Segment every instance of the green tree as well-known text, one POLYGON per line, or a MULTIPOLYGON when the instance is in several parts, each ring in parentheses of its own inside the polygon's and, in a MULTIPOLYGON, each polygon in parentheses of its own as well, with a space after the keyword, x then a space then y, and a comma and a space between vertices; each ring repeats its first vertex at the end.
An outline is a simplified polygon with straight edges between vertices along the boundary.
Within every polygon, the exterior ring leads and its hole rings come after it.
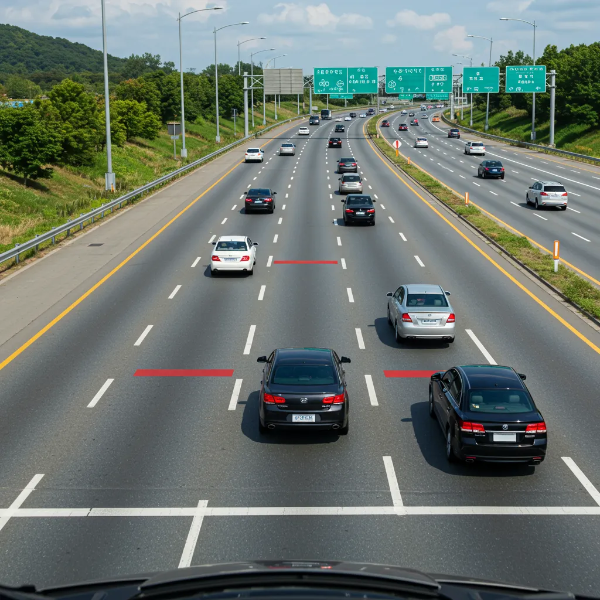
POLYGON ((5 82, 8 97, 16 99, 31 99, 36 97, 41 94, 41 88, 33 82, 19 75, 10 75, 5 82))
POLYGON ((126 141, 128 141, 135 137, 140 137, 146 139, 155 139, 158 135, 161 125, 160 120, 157 115, 152 112, 148 111, 145 103, 141 103, 134 100, 116 100, 111 103, 111 124, 114 119, 121 123, 124 129, 126 141))
POLYGON ((122 70, 122 76, 126 79, 135 79, 147 73, 159 70, 161 65, 161 59, 160 55, 153 55, 149 53, 146 53, 140 56, 133 54, 126 60, 122 70))
POLYGON ((62 149, 60 132, 48 125, 41 112, 35 106, 27 106, 22 108, 6 108, 0 110, 0 165, 7 170, 23 176, 25 186, 28 179, 49 178, 52 174, 52 169, 47 164, 56 163, 60 156, 62 149))
POLYGON ((134 100, 138 102, 144 102, 149 110, 158 115, 161 115, 161 96, 157 86, 153 81, 148 81, 142 77, 135 79, 129 79, 122 82, 114 88, 114 94, 118 100, 134 100))

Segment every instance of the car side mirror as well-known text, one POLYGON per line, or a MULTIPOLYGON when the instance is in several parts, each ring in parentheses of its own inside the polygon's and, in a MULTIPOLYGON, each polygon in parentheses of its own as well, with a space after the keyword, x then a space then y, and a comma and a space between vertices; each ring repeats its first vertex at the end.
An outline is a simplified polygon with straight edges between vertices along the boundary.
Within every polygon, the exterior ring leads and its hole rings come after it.
POLYGON ((260 363, 266 363, 267 361, 267 357, 265 356, 261 356, 257 358, 257 362, 260 363))
POLYGON ((449 291, 445 291, 445 294, 448 296, 452 295, 451 294, 451 292, 449 291))
POLYGON ((342 197, 341 202, 344 203, 345 201, 344 197, 343 199, 342 197))
POLYGON ((441 380, 442 374, 441 372, 437 372, 437 373, 432 374, 430 378, 433 381, 437 381, 441 380))
POLYGON ((526 374, 520 373, 518 373, 518 374, 521 379, 522 380, 526 380, 526 374))
POLYGON ((343 356, 342 356, 340 360, 341 363, 351 363, 351 359, 347 357, 343 356))
POLYGON ((218 242, 214 241, 210 243, 213 245, 217 245, 215 244, 218 242))
POLYGON ((273 195, 277 195, 277 192, 273 192, 273 195))
POLYGON ((377 200, 373 199, 372 201, 373 203, 377 202, 377 200))
POLYGON ((392 297, 393 296, 393 292, 389 292, 385 295, 388 297, 392 297))
POLYGON ((243 194, 246 195, 249 193, 246 191, 244 191, 243 194))
POLYGON ((258 242, 254 242, 253 245, 254 246, 259 246, 259 243, 258 242))

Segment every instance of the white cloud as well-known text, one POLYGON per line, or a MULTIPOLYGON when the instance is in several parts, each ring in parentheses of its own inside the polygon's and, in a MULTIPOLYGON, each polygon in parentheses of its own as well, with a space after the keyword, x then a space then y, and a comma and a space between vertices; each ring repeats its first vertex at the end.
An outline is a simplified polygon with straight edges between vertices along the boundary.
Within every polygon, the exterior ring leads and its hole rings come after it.
POLYGON ((451 20, 450 15, 446 13, 434 13, 430 15, 420 15, 414 11, 406 9, 398 12, 393 19, 387 21, 387 25, 391 27, 396 26, 412 27, 421 30, 430 30, 442 25, 450 24, 451 20))
POLYGON ((392 44, 396 42, 397 38, 395 35, 389 34, 385 34, 381 40, 382 44, 392 44))
POLYGON ((343 29, 348 26, 354 29, 372 29, 374 23, 370 17, 354 13, 345 13, 338 16, 334 14, 326 3, 315 5, 303 5, 291 3, 279 3, 274 6, 273 14, 261 14, 257 17, 259 22, 267 25, 287 23, 297 25, 304 29, 320 30, 343 29))
POLYGON ((442 51, 449 54, 466 52, 471 50, 473 46, 472 42, 467 39, 467 34, 465 26, 460 25, 456 25, 450 28, 440 31, 434 35, 433 46, 435 50, 442 51))
POLYGON ((487 4, 488 10, 498 13, 505 13, 508 17, 511 14, 519 14, 529 8, 533 4, 534 0, 493 0, 487 4))

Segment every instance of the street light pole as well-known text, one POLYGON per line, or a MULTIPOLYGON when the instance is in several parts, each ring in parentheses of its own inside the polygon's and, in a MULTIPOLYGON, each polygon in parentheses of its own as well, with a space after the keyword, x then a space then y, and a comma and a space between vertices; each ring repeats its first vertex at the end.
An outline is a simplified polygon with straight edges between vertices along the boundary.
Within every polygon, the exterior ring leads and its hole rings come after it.
MULTIPOLYGON (((504 17, 499 20, 508 21, 517 21, 525 23, 531 25, 533 28, 533 64, 535 67, 536 59, 535 53, 536 51, 536 30, 537 26, 535 21, 531 22, 523 19, 507 18, 504 17)), ((536 98, 536 95, 533 91, 532 98, 532 119, 531 138, 532 142, 536 140, 535 120, 536 98)))
POLYGON ((241 63, 240 46, 248 42, 258 40, 263 40, 267 38, 265 37, 260 37, 258 38, 251 38, 240 42, 240 41, 237 42, 238 50, 238 75, 241 76, 241 63))
POLYGON ((234 26, 239 25, 245 25, 250 23, 248 22, 240 22, 216 28, 213 29, 214 39, 215 63, 215 90, 216 112, 216 142, 220 144, 221 138, 220 139, 219 117, 218 90, 218 73, 217 50, 217 32, 225 28, 234 26))
POLYGON ((107 171, 105 174, 105 190, 109 190, 114 192, 115 186, 115 175, 112 171, 111 137, 110 124, 109 91, 108 78, 106 28, 105 9, 105 0, 101 0, 102 24, 103 46, 104 83, 105 103, 106 138, 107 164, 107 171))
POLYGON ((185 143, 185 133, 184 88, 183 76, 182 53, 182 44, 181 21, 186 16, 199 12, 218 10, 222 10, 221 6, 211 8, 194 10, 183 15, 178 14, 179 38, 180 77, 181 110, 181 121, 182 141, 181 158, 187 158, 187 151, 185 143))
MULTIPOLYGON (((490 49, 488 66, 491 67, 493 41, 493 39, 482 36, 474 35, 468 35, 467 37, 483 39, 490 42, 490 49)), ((485 122, 484 131, 488 131, 489 125, 489 107, 490 95, 488 91, 487 95, 486 110, 486 117, 485 122)))
MULTIPOLYGON (((271 47, 270 49, 266 49, 257 51, 251 54, 251 101, 252 125, 253 129, 255 125, 254 120, 254 107, 253 92, 254 88, 253 81, 253 55, 264 52, 273 51, 276 49, 271 47)), ((264 88, 264 68, 263 70, 263 90, 264 88)))
MULTIPOLYGON (((474 126, 473 125, 473 95, 471 92, 470 97, 470 127, 474 126)), ((470 60, 470 67, 474 66, 473 65, 473 59, 470 57, 466 55, 453 54, 453 56, 460 57, 462 57, 470 60)), ((463 74, 463 80, 462 84, 464 90, 464 71, 463 74)))

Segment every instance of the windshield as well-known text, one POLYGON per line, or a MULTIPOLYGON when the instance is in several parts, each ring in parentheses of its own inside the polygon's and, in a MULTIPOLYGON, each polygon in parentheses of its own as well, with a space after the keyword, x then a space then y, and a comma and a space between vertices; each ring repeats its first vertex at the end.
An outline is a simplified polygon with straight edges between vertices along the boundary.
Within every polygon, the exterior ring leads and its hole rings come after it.
POLYGON ((248 249, 246 243, 243 241, 219 241, 216 246, 215 250, 232 251, 247 251, 248 249))
POLYGON ((406 303, 407 307, 425 307, 438 308, 447 307, 448 303, 445 294, 439 293, 408 293, 406 303))
POLYGON ((504 389, 478 389, 470 391, 468 410, 475 412, 504 414, 515 413, 524 413, 531 412, 535 410, 531 401, 527 393, 522 390, 504 389))
POLYGON ((313 385, 329 385, 337 383, 337 379, 332 366, 328 364, 322 364, 306 365, 308 364, 294 365, 284 364, 275 367, 271 380, 271 384, 304 386, 313 385))

